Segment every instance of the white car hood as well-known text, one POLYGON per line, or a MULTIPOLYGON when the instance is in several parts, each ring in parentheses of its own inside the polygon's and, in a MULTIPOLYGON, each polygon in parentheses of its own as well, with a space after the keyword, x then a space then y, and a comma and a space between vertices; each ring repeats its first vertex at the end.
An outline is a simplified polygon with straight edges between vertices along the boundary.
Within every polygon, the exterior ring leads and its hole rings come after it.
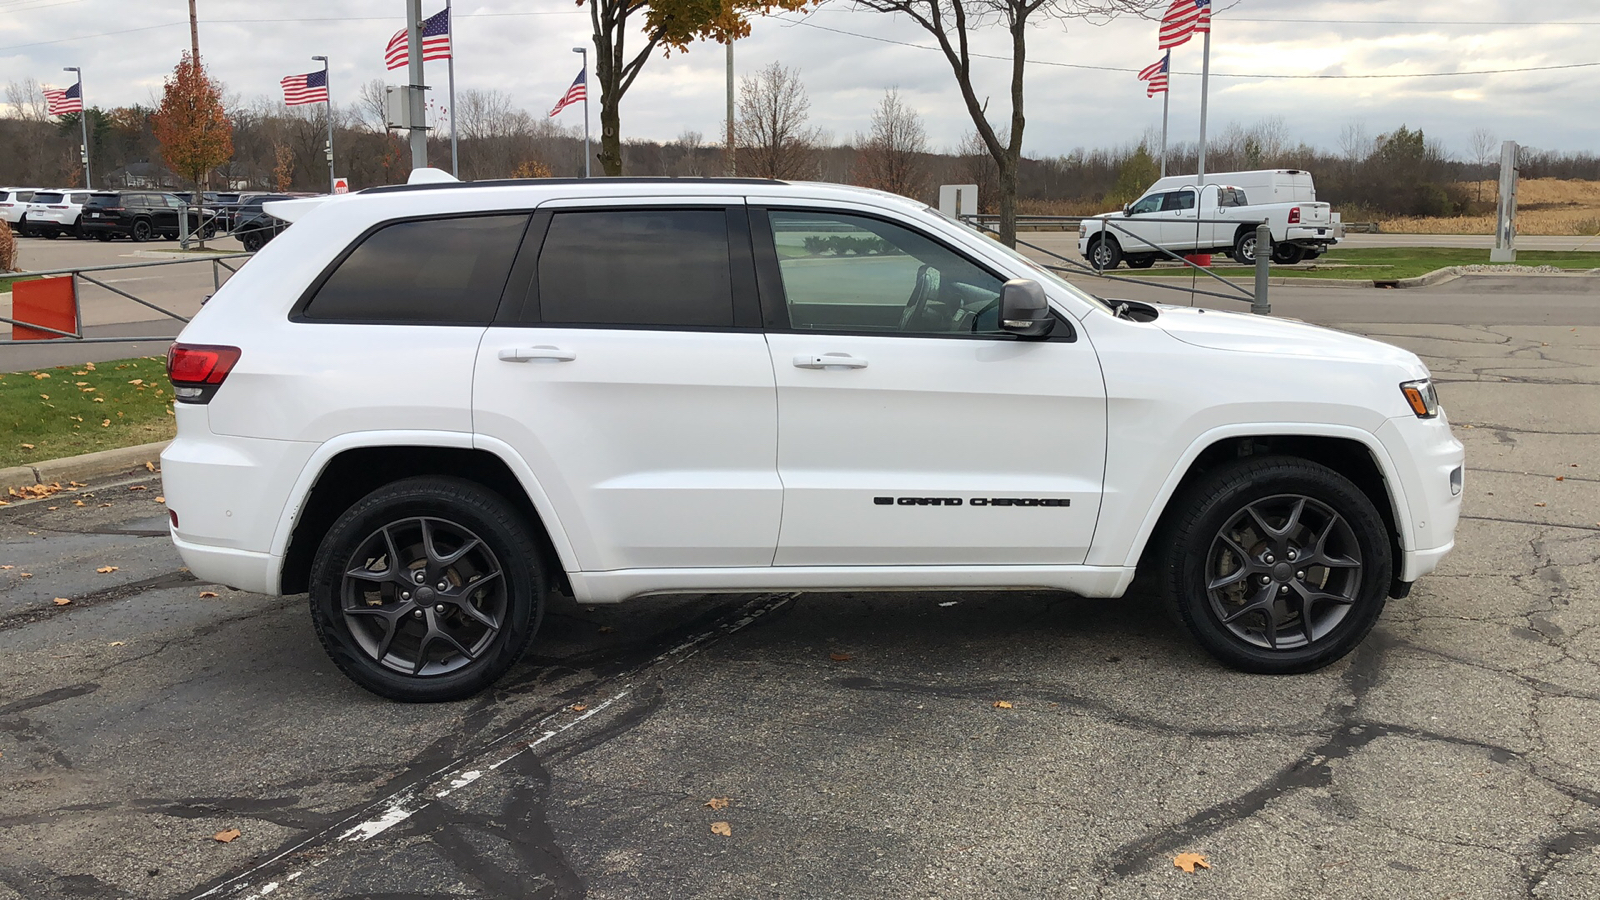
POLYGON ((1162 305, 1155 324, 1175 339, 1196 346, 1219 350, 1371 362, 1386 362, 1418 371, 1417 377, 1426 377, 1426 369, 1416 355, 1404 349, 1364 337, 1298 321, 1251 314, 1162 305))

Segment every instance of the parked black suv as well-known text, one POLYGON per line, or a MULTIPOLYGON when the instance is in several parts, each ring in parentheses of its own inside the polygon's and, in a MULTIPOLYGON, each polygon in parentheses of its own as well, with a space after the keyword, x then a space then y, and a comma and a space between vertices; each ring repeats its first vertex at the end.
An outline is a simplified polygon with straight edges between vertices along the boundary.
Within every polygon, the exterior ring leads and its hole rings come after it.
POLYGON ((91 194, 83 209, 82 223, 84 230, 102 241, 108 241, 119 234, 135 241, 146 241, 157 237, 176 238, 179 232, 179 215, 187 210, 191 234, 200 232, 204 221, 202 237, 209 237, 214 233, 213 212, 191 208, 178 196, 160 192, 127 191, 123 192, 98 192, 91 194))
POLYGON ((242 243, 246 251, 253 252, 258 250, 290 224, 263 211, 263 204, 272 201, 292 199, 304 195, 282 194, 264 194, 247 196, 232 214, 233 223, 232 232, 242 243))

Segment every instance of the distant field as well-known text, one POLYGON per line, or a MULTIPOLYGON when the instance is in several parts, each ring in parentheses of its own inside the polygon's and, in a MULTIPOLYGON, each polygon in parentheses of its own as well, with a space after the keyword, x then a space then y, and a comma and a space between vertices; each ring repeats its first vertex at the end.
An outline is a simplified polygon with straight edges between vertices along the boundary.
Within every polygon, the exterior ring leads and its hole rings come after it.
MULTIPOLYGON (((1517 194, 1518 202, 1517 233, 1529 235, 1600 235, 1600 182, 1553 179, 1532 179, 1519 182, 1517 194)), ((1495 215, 1425 218, 1386 217, 1381 220, 1382 230, 1393 233, 1450 234, 1494 234, 1495 215)), ((1463 188, 1475 197, 1480 195, 1488 202, 1495 202, 1498 182, 1464 183, 1463 188)))
MULTIPOLYGON (((1318 260, 1314 267, 1272 267, 1273 277, 1351 280, 1385 280, 1415 277, 1446 267, 1488 264, 1488 251, 1451 248, 1354 248, 1334 250, 1318 260)), ((1600 268, 1600 252, 1518 251, 1516 264, 1522 266, 1553 266, 1564 269, 1581 271, 1600 268)), ((1219 276, 1249 279, 1254 271, 1247 267, 1232 265, 1226 257, 1214 257, 1219 276)), ((1159 267, 1134 275, 1190 277, 1190 270, 1173 265, 1159 267)), ((1116 275, 1130 274, 1119 268, 1116 275)))

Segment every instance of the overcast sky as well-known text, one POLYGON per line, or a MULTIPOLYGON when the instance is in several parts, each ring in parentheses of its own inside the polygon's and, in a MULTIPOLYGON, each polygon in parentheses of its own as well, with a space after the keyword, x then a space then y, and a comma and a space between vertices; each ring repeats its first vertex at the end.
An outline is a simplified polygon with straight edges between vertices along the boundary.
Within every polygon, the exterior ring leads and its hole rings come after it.
MULTIPOLYGON (((1600 31, 1600 5, 1591 0, 1263 0, 1219 0, 1212 46, 1211 129, 1281 115, 1294 138, 1332 149, 1345 125, 1360 122, 1373 135, 1406 123, 1463 156, 1475 127, 1546 150, 1600 150, 1600 66, 1507 74, 1343 80, 1297 80, 1227 76, 1427 73, 1592 63, 1600 31)), ((833 0, 799 24, 801 16, 757 20, 752 37, 735 45, 739 74, 776 61, 799 69, 812 101, 812 120, 842 141, 866 129, 873 105, 892 84, 923 114, 934 147, 952 147, 971 126, 950 72, 940 53, 884 41, 928 45, 930 40, 910 21, 853 10, 847 0, 833 0)), ((189 41, 186 0, 0 0, 0 82, 33 77, 46 84, 71 83, 61 66, 83 66, 89 102, 103 107, 151 102, 189 41)), ((277 96, 280 77, 312 70, 311 54, 331 56, 335 102, 350 103, 357 84, 386 75, 381 59, 388 37, 405 24, 403 0, 199 0, 201 51, 214 75, 242 97, 277 96)), ((1138 69, 1158 59, 1155 22, 1126 19, 1105 23, 1078 21, 1040 25, 1029 36, 1026 155, 1037 156, 1135 141, 1161 118, 1161 98, 1148 99, 1131 72, 1069 68, 1044 62, 1138 69)), ((573 46, 590 43, 588 11, 567 0, 457 0, 455 31, 457 88, 502 89, 535 115, 549 109, 578 72, 573 46)), ((667 140, 691 128, 715 141, 723 117, 724 59, 721 45, 699 43, 687 53, 653 58, 622 103, 623 136, 667 140)), ((1178 73, 1173 79, 1172 140, 1194 140, 1198 127, 1199 76, 1178 73)), ((979 59, 974 68, 994 121, 1005 122, 1009 62, 979 59)), ((1199 72, 1202 50, 1198 39, 1173 51, 1175 73, 1199 72)), ((1002 32, 986 32, 975 41, 975 50, 1006 56, 1009 46, 1002 32)), ((447 81, 444 62, 428 63, 427 77, 441 95, 447 81)), ((561 113, 563 124, 582 125, 581 106, 561 113)), ((423 0, 425 16, 443 7, 443 0, 423 0)), ((591 104, 598 129, 598 88, 591 104)))

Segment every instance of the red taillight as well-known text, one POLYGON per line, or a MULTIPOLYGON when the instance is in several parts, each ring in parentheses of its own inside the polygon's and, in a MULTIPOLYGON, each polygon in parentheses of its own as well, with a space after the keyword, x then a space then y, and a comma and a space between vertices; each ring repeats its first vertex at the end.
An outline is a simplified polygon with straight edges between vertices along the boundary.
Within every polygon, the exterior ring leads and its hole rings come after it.
POLYGON ((179 528, 179 522, 178 515, 175 510, 169 508, 169 517, 173 528, 179 528))
POLYGON ((225 379, 240 357, 241 351, 237 347, 214 345, 192 345, 175 343, 169 348, 167 368, 168 376, 174 385, 176 398, 181 401, 206 403, 225 379))
POLYGON ((69 207, 65 205, 52 205, 47 208, 54 209, 68 209, 69 207))
POLYGON ((1293 207, 1290 211, 1287 220, 1289 224, 1299 224, 1301 221, 1301 207, 1293 207))

